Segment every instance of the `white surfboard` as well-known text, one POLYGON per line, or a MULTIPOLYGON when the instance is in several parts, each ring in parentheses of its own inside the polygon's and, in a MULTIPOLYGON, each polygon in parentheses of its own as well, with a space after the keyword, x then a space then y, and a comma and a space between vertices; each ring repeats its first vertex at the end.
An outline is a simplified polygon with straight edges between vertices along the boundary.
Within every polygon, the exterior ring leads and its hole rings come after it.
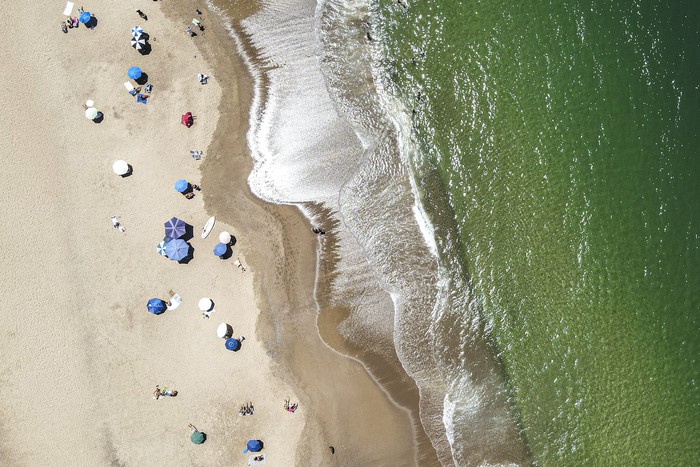
POLYGON ((208 236, 212 229, 214 225, 216 220, 214 216, 213 216, 209 218, 202 230, 202 234, 201 235, 202 239, 206 238, 208 236))

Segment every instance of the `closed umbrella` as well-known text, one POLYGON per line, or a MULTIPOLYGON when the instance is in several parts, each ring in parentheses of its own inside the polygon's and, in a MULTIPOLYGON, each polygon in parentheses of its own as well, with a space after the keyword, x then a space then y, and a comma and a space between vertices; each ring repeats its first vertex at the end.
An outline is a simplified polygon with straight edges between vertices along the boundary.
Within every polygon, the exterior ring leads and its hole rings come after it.
POLYGON ((138 67, 134 66, 128 69, 127 74, 129 78, 136 80, 140 78, 142 74, 142 70, 138 67))
POLYGON ((180 193, 184 193, 189 187, 189 182, 183 179, 182 179, 175 181, 174 188, 175 190, 180 193))
POLYGON ((206 298, 199 299, 198 306, 201 311, 208 311, 212 309, 213 305, 213 301, 209 298, 204 297, 206 298))
POLYGON ((226 244, 222 243, 217 243, 213 250, 213 251, 216 256, 221 257, 226 253, 228 248, 226 244))
POLYGON ((84 11, 79 17, 79 21, 84 24, 89 22, 92 16, 90 12, 84 11))
POLYGON ((127 162, 123 160, 118 160, 113 163, 113 169, 114 173, 121 176, 127 174, 129 170, 129 166, 127 162))
POLYGON ((171 240, 179 238, 186 233, 186 223, 177 217, 173 217, 168 221, 164 223, 165 229, 165 236, 170 238, 171 240))
POLYGON ((139 25, 132 27, 131 32, 132 36, 135 38, 137 38, 141 36, 143 32, 143 30, 139 25))
POLYGON ((206 436, 203 432, 195 431, 191 433, 191 441, 195 444, 201 444, 205 442, 206 436))
POLYGON ((228 338, 225 342, 225 345, 226 349, 231 351, 235 351, 239 350, 241 345, 240 343, 241 342, 236 339, 232 338, 228 338))
POLYGON ((147 303, 147 308, 148 312, 157 315, 162 313, 165 311, 166 307, 165 303, 161 300, 157 298, 151 298, 147 303))
POLYGON ((145 46, 145 41, 144 39, 139 37, 140 38, 135 38, 131 40, 131 46, 137 50, 142 50, 145 46))
POLYGON ((231 234, 226 231, 222 231, 219 236, 219 238, 220 242, 227 245, 231 243, 231 238, 232 240, 231 234))
POLYGON ((85 112, 85 116, 89 119, 94 121, 97 117, 99 113, 96 108, 92 107, 88 107, 85 112))
POLYGON ((167 257, 172 260, 180 261, 188 256, 190 251, 190 246, 184 240, 180 239, 174 239, 167 243, 165 247, 167 257))
POLYGON ((166 242, 164 241, 162 241, 157 245, 156 250, 159 255, 165 256, 166 254, 165 248, 166 242))

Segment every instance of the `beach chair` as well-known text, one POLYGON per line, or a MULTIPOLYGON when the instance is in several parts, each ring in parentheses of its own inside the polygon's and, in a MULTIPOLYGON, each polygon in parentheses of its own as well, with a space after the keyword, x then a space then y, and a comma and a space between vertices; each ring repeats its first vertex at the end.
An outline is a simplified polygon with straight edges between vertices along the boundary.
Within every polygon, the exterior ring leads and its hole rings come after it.
POLYGON ((123 83, 125 88, 126 88, 130 95, 134 96, 138 93, 137 92, 133 85, 128 81, 123 83))
POLYGON ((170 311, 174 310, 179 307, 180 303, 181 304, 182 300, 181 296, 178 294, 174 294, 171 298, 166 307, 168 311, 170 311))

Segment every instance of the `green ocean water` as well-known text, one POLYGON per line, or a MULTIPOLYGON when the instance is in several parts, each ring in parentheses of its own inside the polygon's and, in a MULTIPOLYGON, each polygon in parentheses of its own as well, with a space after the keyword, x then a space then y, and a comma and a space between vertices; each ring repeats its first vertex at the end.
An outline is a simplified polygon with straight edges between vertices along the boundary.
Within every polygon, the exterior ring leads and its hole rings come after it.
POLYGON ((425 208, 438 219, 447 211, 451 220, 435 227, 445 246, 450 232, 460 240, 444 248, 459 257, 502 360, 515 413, 535 462, 544 465, 696 465, 700 464, 700 94, 700 3, 672 1, 545 1, 541 2, 437 0, 399 3, 382 0, 375 7, 384 36, 385 66, 393 92, 415 111, 412 137, 422 153, 413 161, 425 208))

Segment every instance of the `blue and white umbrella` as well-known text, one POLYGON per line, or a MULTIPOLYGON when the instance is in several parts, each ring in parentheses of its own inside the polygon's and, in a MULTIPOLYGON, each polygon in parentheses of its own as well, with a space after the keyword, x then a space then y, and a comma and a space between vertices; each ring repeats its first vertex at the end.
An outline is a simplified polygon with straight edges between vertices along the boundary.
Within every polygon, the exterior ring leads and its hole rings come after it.
POLYGON ((156 250, 159 255, 165 256, 166 254, 165 248, 166 242, 164 241, 162 241, 157 245, 156 250))
POLYGON ((140 37, 136 36, 131 41, 131 46, 137 50, 140 50, 144 48, 146 43, 144 39, 140 37))
POLYGON ((132 27, 131 32, 132 36, 135 38, 137 38, 141 36, 143 32, 143 30, 139 25, 132 27))

